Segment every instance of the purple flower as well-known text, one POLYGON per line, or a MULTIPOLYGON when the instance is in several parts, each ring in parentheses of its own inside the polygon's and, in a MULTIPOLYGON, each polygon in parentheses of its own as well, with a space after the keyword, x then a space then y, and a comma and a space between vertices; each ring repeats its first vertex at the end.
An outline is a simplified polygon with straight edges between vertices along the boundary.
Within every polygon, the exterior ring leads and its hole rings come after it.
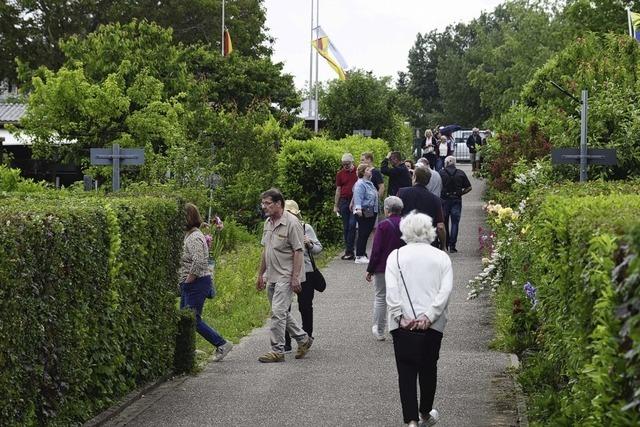
POLYGON ((526 282, 524 285, 523 289, 526 295, 532 304, 532 308, 535 308, 538 302, 536 295, 537 290, 530 282, 526 282))
POLYGON ((212 237, 210 234, 206 234, 205 236, 205 240, 208 248, 209 250, 211 247, 211 243, 213 238, 212 237))

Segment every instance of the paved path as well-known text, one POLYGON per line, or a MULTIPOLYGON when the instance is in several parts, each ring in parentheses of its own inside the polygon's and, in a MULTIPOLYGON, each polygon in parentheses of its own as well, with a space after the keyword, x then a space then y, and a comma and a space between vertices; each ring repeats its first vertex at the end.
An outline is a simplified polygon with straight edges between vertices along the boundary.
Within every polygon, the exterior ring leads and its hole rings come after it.
MULTIPOLYGON (((267 328, 256 329, 239 343, 222 363, 210 363, 197 377, 182 378, 165 384, 127 408, 107 425, 159 426, 401 426, 402 419, 391 338, 383 342, 375 341, 371 333, 372 287, 364 280, 365 266, 336 259, 324 271, 328 284, 327 290, 315 298, 315 342, 306 359, 298 360, 289 354, 285 363, 261 365, 256 358, 270 349, 267 328)), ((481 268, 478 253, 478 227, 484 222, 481 207, 482 182, 472 179, 473 191, 464 198, 458 253, 451 256, 454 264, 454 289, 449 308, 449 320, 443 341, 439 365, 439 382, 434 406, 441 412, 441 426, 516 426, 510 378, 504 374, 509 356, 488 350, 488 344, 492 336, 492 316, 488 298, 466 301, 467 290, 465 285, 481 268)))

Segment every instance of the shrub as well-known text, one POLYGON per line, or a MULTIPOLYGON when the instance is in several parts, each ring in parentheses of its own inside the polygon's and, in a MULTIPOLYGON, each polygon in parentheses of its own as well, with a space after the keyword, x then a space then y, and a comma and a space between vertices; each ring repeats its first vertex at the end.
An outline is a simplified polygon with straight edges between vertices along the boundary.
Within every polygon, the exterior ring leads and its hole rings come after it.
MULTIPOLYGON (((640 381, 637 369, 629 369, 636 355, 628 349, 638 346, 638 312, 630 308, 637 297, 630 285, 636 279, 637 263, 623 273, 616 284, 611 280, 619 259, 620 248, 626 247, 630 232, 640 226, 637 215, 640 205, 637 183, 619 183, 609 184, 596 182, 588 185, 570 185, 534 192, 525 214, 513 216, 507 222, 499 212, 490 220, 499 234, 503 280, 497 290, 498 316, 501 321, 502 344, 523 356, 523 370, 520 379, 530 396, 530 416, 543 425, 604 425, 631 426, 640 423, 635 392, 640 381), (523 291, 526 282, 535 289, 534 293, 523 291), (623 316, 619 306, 628 308, 623 316)), ((637 246, 631 245, 627 250, 635 260, 637 246)))
POLYGON ((335 176, 340 167, 341 157, 345 152, 349 152, 353 155, 357 162, 361 153, 368 151, 374 153, 374 160, 378 163, 385 157, 389 150, 387 145, 383 140, 355 136, 335 141, 317 138, 309 141, 297 141, 293 140, 285 141, 277 160, 278 178, 277 184, 285 197, 295 199, 298 203, 305 219, 313 225, 322 241, 333 242, 339 241, 341 234, 341 220, 333 214, 333 210, 335 191, 335 176))
POLYGON ((154 380, 170 371, 173 365, 177 318, 175 290, 182 235, 183 212, 175 201, 148 197, 127 198, 68 197, 61 192, 3 198, 0 207, 0 340, 3 344, 0 350, 0 418, 8 425, 78 424, 109 406, 117 399, 141 384, 154 380))

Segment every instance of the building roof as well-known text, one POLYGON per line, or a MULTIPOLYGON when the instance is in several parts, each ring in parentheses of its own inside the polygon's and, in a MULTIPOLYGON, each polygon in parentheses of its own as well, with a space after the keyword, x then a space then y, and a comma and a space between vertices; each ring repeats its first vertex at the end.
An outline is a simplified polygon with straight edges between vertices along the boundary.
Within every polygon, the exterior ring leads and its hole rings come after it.
POLYGON ((26 104, 20 104, 8 103, 6 104, 0 103, 0 124, 12 123, 19 123, 20 118, 24 116, 27 106, 26 104))

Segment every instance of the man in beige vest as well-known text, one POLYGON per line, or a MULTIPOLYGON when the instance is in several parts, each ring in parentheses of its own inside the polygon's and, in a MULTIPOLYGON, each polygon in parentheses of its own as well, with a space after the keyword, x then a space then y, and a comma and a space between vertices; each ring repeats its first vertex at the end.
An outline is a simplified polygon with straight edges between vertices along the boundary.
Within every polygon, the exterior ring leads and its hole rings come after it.
POLYGON ((263 363, 284 362, 285 330, 298 344, 295 359, 303 358, 313 343, 313 339, 304 332, 289 311, 294 292, 299 293, 301 289, 301 284, 305 279, 303 256, 303 229, 299 220, 292 214, 284 210, 284 198, 279 190, 273 188, 261 194, 261 207, 268 218, 265 222, 262 240, 263 249, 256 287, 259 291, 267 288, 268 297, 271 305, 271 325, 270 330, 272 350, 257 359, 263 363))

